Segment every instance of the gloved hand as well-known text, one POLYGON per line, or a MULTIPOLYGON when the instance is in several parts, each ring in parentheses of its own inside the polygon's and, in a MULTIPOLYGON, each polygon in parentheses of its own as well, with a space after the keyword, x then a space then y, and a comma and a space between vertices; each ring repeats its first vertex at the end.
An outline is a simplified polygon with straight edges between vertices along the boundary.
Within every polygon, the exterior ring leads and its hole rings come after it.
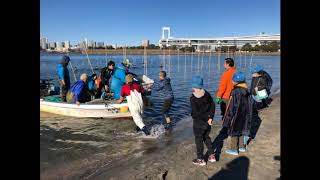
POLYGON ((219 103, 222 102, 222 98, 218 97, 217 97, 215 101, 216 101, 217 104, 221 104, 219 103))

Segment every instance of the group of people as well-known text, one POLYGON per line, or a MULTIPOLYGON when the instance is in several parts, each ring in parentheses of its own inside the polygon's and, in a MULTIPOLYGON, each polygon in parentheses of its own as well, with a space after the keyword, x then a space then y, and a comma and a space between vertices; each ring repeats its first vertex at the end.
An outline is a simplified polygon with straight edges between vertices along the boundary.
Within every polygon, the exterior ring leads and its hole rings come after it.
MULTIPOLYGON (((58 65, 58 71, 60 87, 60 94, 63 102, 74 103, 78 105, 87 102, 96 98, 100 98, 104 99, 107 97, 112 97, 119 105, 126 97, 130 112, 137 127, 136 126, 137 131, 142 130, 147 135, 151 135, 148 129, 142 121, 143 105, 143 101, 142 96, 145 94, 140 82, 135 79, 137 75, 128 71, 131 65, 130 61, 126 59, 115 67, 115 61, 109 61, 106 67, 102 68, 98 78, 96 74, 92 74, 89 78, 85 73, 80 76, 80 80, 78 81, 70 87, 70 79, 69 72, 67 67, 70 61, 69 56, 63 56, 61 61, 58 65)), ((159 80, 154 82, 153 91, 159 92, 160 96, 162 96, 164 100, 163 106, 161 112, 163 117, 165 128, 168 129, 171 127, 171 120, 168 114, 174 98, 170 82, 170 78, 166 78, 166 71, 160 71, 159 76, 159 80)))
MULTIPOLYGON (((225 58, 224 63, 225 71, 222 76, 215 100, 203 87, 203 79, 199 76, 192 77, 192 94, 190 98, 191 108, 191 115, 193 119, 193 129, 195 137, 196 150, 197 158, 193 160, 194 164, 203 166, 206 165, 203 152, 205 143, 208 150, 208 162, 216 162, 215 153, 217 149, 209 136, 216 108, 215 104, 219 104, 222 117, 222 128, 217 138, 223 143, 223 136, 230 137, 230 147, 226 150, 226 154, 237 155, 241 152, 245 152, 248 144, 249 140, 254 138, 252 131, 252 124, 257 116, 259 110, 269 106, 272 100, 270 97, 272 83, 272 79, 268 73, 263 70, 263 66, 257 64, 251 71, 252 75, 251 86, 249 87, 246 82, 246 77, 244 73, 236 70, 233 58, 225 58)), ((140 84, 135 79, 135 74, 129 72, 130 62, 126 59, 116 67, 114 61, 109 61, 107 67, 103 68, 99 77, 94 74, 89 77, 85 74, 82 74, 79 81, 70 88, 70 81, 67 66, 70 60, 69 56, 64 56, 61 62, 58 66, 58 71, 61 88, 62 101, 73 102, 79 104, 87 101, 95 97, 105 98, 106 94, 110 93, 117 103, 122 103, 126 97, 130 112, 136 125, 136 130, 142 130, 147 135, 151 135, 143 120, 143 102, 142 98, 144 91, 140 84)), ((170 81, 165 71, 159 71, 159 79, 155 81, 151 91, 159 92, 160 99, 163 99, 161 113, 164 125, 167 130, 171 127, 171 120, 169 114, 170 109, 174 101, 174 97, 170 81)))
POLYGON ((263 66, 257 64, 251 71, 252 75, 251 88, 246 83, 246 77, 244 73, 236 70, 234 66, 234 61, 231 57, 224 60, 224 65, 225 71, 222 75, 215 102, 210 94, 203 87, 203 79, 198 76, 193 77, 192 82, 192 95, 190 99, 192 111, 190 112, 193 119, 193 128, 195 137, 195 141, 197 153, 197 158, 193 160, 194 164, 202 166, 206 165, 203 152, 204 150, 204 143, 207 147, 208 151, 208 162, 216 162, 215 153, 218 147, 213 144, 209 135, 215 112, 215 103, 220 104, 220 108, 222 117, 222 128, 217 141, 223 141, 221 137, 225 136, 230 137, 230 145, 226 152, 228 154, 237 155, 241 152, 245 152, 250 138, 253 139, 254 137, 251 126, 257 116, 259 110, 268 106, 271 102, 270 91, 272 84, 272 79, 268 73, 263 70, 263 66))

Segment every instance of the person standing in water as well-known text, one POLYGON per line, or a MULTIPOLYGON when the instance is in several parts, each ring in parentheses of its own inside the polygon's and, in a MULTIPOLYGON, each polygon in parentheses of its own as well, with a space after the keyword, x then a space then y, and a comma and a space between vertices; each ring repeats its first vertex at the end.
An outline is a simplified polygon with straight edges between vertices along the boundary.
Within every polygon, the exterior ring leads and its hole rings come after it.
POLYGON ((191 110, 191 115, 193 119, 193 129, 195 137, 195 141, 197 152, 197 158, 193 160, 193 164, 203 166, 207 164, 204 159, 203 150, 204 152, 204 147, 203 143, 205 143, 208 149, 209 158, 208 159, 209 162, 214 162, 216 161, 211 144, 211 139, 209 136, 211 130, 211 126, 213 122, 213 118, 215 113, 215 104, 211 96, 203 87, 203 79, 199 76, 195 76, 192 80, 192 95, 190 98, 191 106, 192 112, 191 110))
POLYGON ((170 128, 171 124, 171 120, 169 116, 169 112, 174 100, 173 92, 172 89, 170 81, 170 78, 166 77, 166 72, 164 71, 160 71, 159 74, 159 79, 157 82, 156 80, 152 89, 159 92, 161 99, 164 99, 163 105, 161 111, 161 113, 164 119, 165 128, 168 129, 170 128))
POLYGON ((151 134, 143 122, 142 118, 143 110, 143 103, 141 93, 143 93, 143 89, 140 88, 140 85, 134 83, 133 79, 133 75, 130 74, 125 77, 126 83, 122 88, 120 93, 120 97, 117 101, 118 104, 122 103, 123 99, 124 101, 124 96, 126 96, 130 112, 136 125, 137 125, 147 136, 151 134))
POLYGON ((60 92, 61 100, 64 102, 68 101, 66 99, 66 97, 67 93, 70 87, 70 79, 69 72, 67 67, 69 63, 70 59, 69 56, 63 56, 60 63, 58 64, 57 68, 59 80, 60 88, 60 92))

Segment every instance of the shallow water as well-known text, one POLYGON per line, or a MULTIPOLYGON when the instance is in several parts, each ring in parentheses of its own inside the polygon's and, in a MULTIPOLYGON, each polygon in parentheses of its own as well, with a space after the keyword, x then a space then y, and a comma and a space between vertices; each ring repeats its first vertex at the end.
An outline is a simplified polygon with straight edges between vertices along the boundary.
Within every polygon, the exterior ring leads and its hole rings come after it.
MULTIPOLYGON (((189 98, 191 94, 191 77, 196 74, 203 76, 205 89, 210 92, 213 97, 215 97, 221 75, 223 71, 223 62, 224 56, 220 56, 220 71, 218 67, 218 56, 187 55, 186 60, 183 52, 179 57, 179 61, 177 55, 166 56, 165 63, 162 55, 156 55, 148 56, 147 71, 147 76, 153 79, 157 78, 161 62, 171 80, 172 87, 174 92, 175 99, 170 112, 174 126, 172 131, 165 132, 161 124, 162 117, 160 116, 161 102, 156 92, 149 97, 153 104, 152 108, 145 109, 144 116, 144 121, 150 127, 153 134, 151 137, 144 136, 142 132, 136 133, 134 123, 130 120, 123 119, 119 120, 111 119, 89 118, 80 118, 66 117, 40 112, 40 153, 41 177, 44 179, 50 179, 57 176, 70 177, 88 178, 97 171, 100 167, 108 167, 110 163, 123 158, 133 158, 152 153, 160 150, 165 147, 181 142, 186 138, 193 138, 192 125, 192 120, 190 116, 190 105, 189 98)), ((255 64, 262 64, 273 79, 273 83, 272 92, 280 93, 280 56, 253 56, 251 66, 255 64)), ((61 54, 40 54, 40 78, 53 78, 57 84, 56 67, 61 58, 61 54)), ((90 74, 92 73, 85 55, 77 54, 70 54, 73 67, 77 66, 76 76, 78 80, 82 72, 90 74)), ((250 66, 251 55, 246 56, 236 57, 236 68, 244 72, 249 72, 250 66)), ((128 55, 128 57, 137 67, 130 70, 138 75, 143 73, 143 56, 139 55, 128 55)), ((106 63, 106 55, 89 55, 93 67, 98 66, 102 68, 106 63)), ((107 57, 118 63, 122 61, 123 55, 115 55, 107 57)), ((215 120, 221 119, 219 107, 217 105, 215 120)), ((71 81, 74 82, 72 71, 69 66, 71 81)), ((247 73, 248 86, 250 84, 250 74, 247 73)), ((94 71, 99 75, 99 70, 94 71)))

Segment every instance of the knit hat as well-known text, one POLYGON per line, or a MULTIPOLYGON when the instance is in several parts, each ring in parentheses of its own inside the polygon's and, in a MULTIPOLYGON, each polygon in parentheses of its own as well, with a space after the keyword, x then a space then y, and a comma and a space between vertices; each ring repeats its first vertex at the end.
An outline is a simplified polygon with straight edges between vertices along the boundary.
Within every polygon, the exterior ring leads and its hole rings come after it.
POLYGON ((129 74, 125 77, 126 82, 130 82, 129 83, 133 82, 133 75, 129 74))
POLYGON ((199 76, 194 76, 192 79, 192 88, 203 88, 203 79, 199 76))
POLYGON ((132 65, 129 60, 130 59, 124 59, 122 63, 125 65, 128 65, 130 67, 132 65))

